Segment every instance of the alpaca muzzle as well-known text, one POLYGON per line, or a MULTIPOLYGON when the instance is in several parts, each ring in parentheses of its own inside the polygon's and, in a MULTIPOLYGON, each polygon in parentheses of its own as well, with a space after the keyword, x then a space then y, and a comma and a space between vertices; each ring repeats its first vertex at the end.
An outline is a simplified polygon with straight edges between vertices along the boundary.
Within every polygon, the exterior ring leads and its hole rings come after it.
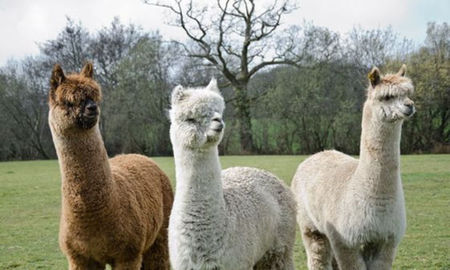
POLYGON ((222 123, 220 123, 216 125, 213 129, 214 131, 218 132, 218 133, 222 131, 224 127, 224 124, 222 123))
POLYGON ((92 100, 91 99, 87 99, 84 107, 84 111, 83 114, 87 117, 96 117, 98 114, 98 107, 96 103, 92 100))
POLYGON ((407 109, 405 112, 404 112, 407 117, 411 117, 415 112, 416 111, 415 108, 414 104, 408 104, 406 105, 407 109))
POLYGON ((215 117, 216 118, 212 119, 212 130, 219 133, 223 130, 224 126, 224 124, 221 118, 215 117))
POLYGON ((79 117, 78 118, 78 126, 84 129, 89 129, 93 127, 97 122, 99 114, 99 110, 97 105, 93 100, 89 99, 87 99, 84 105, 81 113, 79 117))

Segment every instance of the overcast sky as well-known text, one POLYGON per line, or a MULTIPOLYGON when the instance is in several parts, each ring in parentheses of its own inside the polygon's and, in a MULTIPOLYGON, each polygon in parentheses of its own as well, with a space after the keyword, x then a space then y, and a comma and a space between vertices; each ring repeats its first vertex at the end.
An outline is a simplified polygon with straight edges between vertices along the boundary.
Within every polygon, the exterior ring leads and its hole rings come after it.
MULTIPOLYGON (((50 39, 54 39, 64 26, 66 22, 66 15, 81 23, 92 32, 109 24, 116 15, 125 23, 134 23, 140 25, 146 30, 160 30, 161 34, 166 38, 184 39, 183 33, 175 28, 165 25, 164 14, 161 9, 144 4, 141 0, 73 0, 69 1, 61 0, 0 0, 0 66, 5 64, 8 59, 13 58, 19 59, 25 56, 39 53, 37 44, 50 39)), ((427 22, 434 21, 439 23, 450 22, 450 0, 306 0, 299 0, 299 9, 284 20, 286 24, 292 23, 299 24, 304 20, 311 21, 316 25, 324 26, 344 34, 351 30, 353 26, 360 26, 367 29, 391 26, 395 32, 418 43, 424 41, 427 22)), ((193 0, 200 3, 207 0, 193 0)), ((269 0, 256 0, 260 1, 271 1, 269 0)))

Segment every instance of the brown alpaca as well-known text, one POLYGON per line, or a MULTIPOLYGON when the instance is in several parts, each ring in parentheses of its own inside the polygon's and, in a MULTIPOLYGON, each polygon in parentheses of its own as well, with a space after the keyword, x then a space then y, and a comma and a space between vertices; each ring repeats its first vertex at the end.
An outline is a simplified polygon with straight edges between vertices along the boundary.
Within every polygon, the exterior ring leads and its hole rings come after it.
POLYGON ((51 78, 51 88, 49 94, 49 123, 58 157, 62 176, 62 212, 59 237, 60 247, 67 257, 70 270, 105 269, 105 264, 109 264, 115 269, 169 269, 167 234, 168 221, 173 201, 173 194, 168 177, 164 173, 154 162, 145 156, 133 154, 127 155, 120 155, 109 160, 98 126, 99 110, 97 103, 101 100, 101 88, 93 79, 93 65, 87 62, 80 74, 73 74, 66 76, 59 65, 55 65, 51 78))

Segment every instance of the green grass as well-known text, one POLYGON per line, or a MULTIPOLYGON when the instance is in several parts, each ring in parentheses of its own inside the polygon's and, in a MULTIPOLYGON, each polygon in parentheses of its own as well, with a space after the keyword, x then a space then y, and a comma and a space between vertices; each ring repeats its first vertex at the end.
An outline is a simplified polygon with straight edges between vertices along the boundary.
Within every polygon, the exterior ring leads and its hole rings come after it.
MULTIPOLYGON (((60 208, 60 180, 58 162, 54 161, 8 162, 0 163, 0 269, 67 269, 67 263, 58 246, 58 228, 60 208)), ((450 269, 450 155, 415 155, 402 157, 402 172, 406 201, 408 224, 407 232, 399 248, 393 269, 450 269)), ((226 156, 221 158, 223 167, 238 166, 249 166, 262 168, 273 172, 289 184, 297 166, 306 157, 302 156, 226 156)), ((298 234, 295 250, 296 269, 306 269, 305 253, 298 234)), ((169 176, 173 181, 174 171, 172 158, 153 158, 169 176)))

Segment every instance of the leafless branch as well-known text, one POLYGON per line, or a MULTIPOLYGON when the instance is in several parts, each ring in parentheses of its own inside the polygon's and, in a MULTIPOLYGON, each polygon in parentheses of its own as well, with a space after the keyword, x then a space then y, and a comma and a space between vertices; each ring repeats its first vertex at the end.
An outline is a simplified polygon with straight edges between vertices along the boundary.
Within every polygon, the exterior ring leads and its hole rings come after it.
POLYGON ((205 59, 223 73, 223 74, 232 85, 246 84, 253 75, 264 67, 282 64, 296 65, 299 57, 295 56, 296 43, 286 38, 287 43, 279 46, 269 45, 270 41, 261 46, 261 41, 269 38, 279 28, 283 15, 290 13, 295 7, 290 4, 291 0, 275 0, 265 9, 257 12, 255 0, 216 0, 218 20, 211 22, 206 21, 203 12, 196 9, 193 0, 171 0, 173 4, 168 4, 169 0, 163 3, 156 0, 143 0, 148 4, 168 9, 175 15, 178 25, 198 47, 190 48, 183 44, 182 46, 190 57, 205 59), (239 61, 239 67, 234 67, 230 57, 239 61), (269 61, 263 60, 267 54, 274 54, 269 61), (250 64, 255 65, 250 68, 250 64))

